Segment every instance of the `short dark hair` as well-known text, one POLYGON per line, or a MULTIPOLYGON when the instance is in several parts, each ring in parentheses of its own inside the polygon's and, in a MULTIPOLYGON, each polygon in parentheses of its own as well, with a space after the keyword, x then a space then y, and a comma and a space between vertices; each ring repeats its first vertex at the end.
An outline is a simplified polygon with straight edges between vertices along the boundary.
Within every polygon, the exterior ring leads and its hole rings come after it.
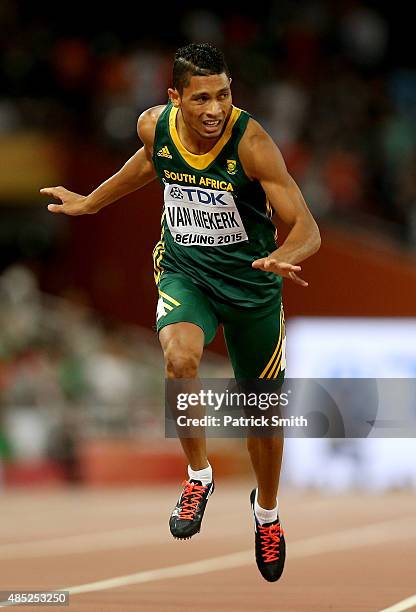
POLYGON ((188 85, 192 76, 200 76, 215 75, 224 73, 230 78, 230 72, 222 52, 214 46, 209 43, 192 43, 178 49, 175 55, 173 67, 173 76, 172 81, 173 87, 182 93, 183 89, 188 85))

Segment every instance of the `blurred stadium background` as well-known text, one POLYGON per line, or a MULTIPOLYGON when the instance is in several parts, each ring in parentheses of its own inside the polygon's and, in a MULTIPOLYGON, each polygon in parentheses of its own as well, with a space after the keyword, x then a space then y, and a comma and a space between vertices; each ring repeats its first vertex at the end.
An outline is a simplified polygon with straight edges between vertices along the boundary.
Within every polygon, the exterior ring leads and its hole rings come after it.
MULTIPOLYGON (((166 521, 186 471, 178 440, 164 439, 163 360, 153 327, 157 294, 153 281, 152 250, 160 235, 161 190, 155 183, 92 216, 73 218, 49 214, 40 187, 61 184, 84 195, 117 170, 137 149, 136 118, 147 107, 165 102, 174 49, 190 41, 211 41, 223 48, 232 72, 235 104, 250 111, 274 137, 322 230, 322 250, 302 267, 310 285, 307 291, 285 283, 284 298, 288 332, 288 375, 295 377, 416 377, 416 75, 413 20, 396 4, 363 0, 285 0, 240 4, 212 2, 203 9, 188 1, 153 5, 39 2, 0 1, 0 493, 1 497, 0 558, 2 588, 71 588, 71 611, 205 612, 260 609, 266 611, 378 610, 410 596, 402 607, 387 608, 393 612, 414 606, 416 450, 413 437, 380 438, 380 430, 366 439, 287 439, 280 500, 290 553, 284 579, 272 590, 261 580, 254 565, 247 494, 254 480, 243 440, 209 439, 209 455, 219 484, 201 534, 184 548, 170 537, 166 521)), ((221 332, 204 356, 202 375, 227 378, 231 373, 221 332)), ((415 398, 408 398, 408 410, 416 417, 415 398)), ((288 229, 278 224, 281 241, 288 229)))
MULTIPOLYGON (((185 468, 177 440, 164 440, 162 356, 153 330, 156 292, 153 282, 151 253, 159 233, 161 192, 156 183, 91 217, 69 218, 51 215, 38 191, 41 186, 60 185, 85 194, 114 172, 137 150, 136 118, 147 107, 165 102, 174 50, 189 41, 211 41, 223 48, 232 72, 234 103, 250 111, 274 137, 322 230, 322 251, 303 267, 311 286, 305 291, 285 283, 285 308, 289 332, 288 373, 297 376, 415 376, 416 368, 416 206, 416 86, 412 26, 391 3, 355 1, 258 2, 244 9, 228 3, 197 11, 190 2, 178 2, 174 10, 145 19, 136 6, 87 12, 81 3, 33 3, 5 0, 0 5, 1 50, 0 79, 0 422, 1 486, 5 489, 20 485, 121 485, 179 481, 185 468), (301 343, 310 322, 326 342, 301 343), (386 344, 372 342, 400 322, 400 328, 386 344), (349 318, 349 345, 347 351, 344 316, 349 318), (367 321, 373 330, 380 320, 379 332, 367 336, 367 321), (363 320, 354 336, 354 321, 363 320)), ((283 480, 287 486, 329 489, 416 487, 416 453, 412 439, 365 441, 300 440, 288 445, 283 480), (311 469, 305 469, 311 455, 315 460, 311 469)), ((210 440, 211 458, 219 476, 251 474, 243 441, 210 440)), ((230 375, 221 333, 204 358, 203 373, 212 377, 230 375)), ((286 229, 278 225, 282 239, 286 229)))

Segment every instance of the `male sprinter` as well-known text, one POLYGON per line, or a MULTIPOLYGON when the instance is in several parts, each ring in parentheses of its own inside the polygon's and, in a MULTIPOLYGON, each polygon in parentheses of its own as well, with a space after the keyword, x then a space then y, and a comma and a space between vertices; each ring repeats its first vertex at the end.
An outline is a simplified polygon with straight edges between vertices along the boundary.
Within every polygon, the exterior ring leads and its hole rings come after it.
MULTIPOLYGON (((81 196, 62 187, 46 188, 40 191, 61 201, 47 206, 51 212, 72 215, 91 214, 159 177, 164 190, 164 207, 161 238, 154 250, 155 277, 159 293, 157 327, 166 365, 166 376, 171 379, 196 379, 203 350, 213 339, 219 324, 223 325, 228 350, 236 379, 283 379, 285 366, 284 320, 281 299, 282 276, 304 287, 308 284, 298 276, 300 262, 317 251, 320 245, 319 230, 296 184, 287 171, 280 152, 270 137, 250 115, 232 104, 229 70, 221 52, 211 45, 203 43, 187 45, 176 52, 168 104, 147 109, 138 119, 138 133, 143 145, 118 172, 87 196, 81 196), (276 249, 272 216, 274 211, 291 229, 284 243, 276 249)), ((248 436, 248 448, 257 480, 257 487, 250 496, 254 516, 256 561, 262 576, 269 581, 277 581, 282 574, 285 558, 285 542, 278 515, 277 494, 283 447, 282 438, 248 436)), ((207 458, 205 438, 182 438, 181 442, 188 461, 188 478, 170 520, 170 530, 175 538, 188 538, 199 532, 207 501, 214 488, 212 470, 207 458)))

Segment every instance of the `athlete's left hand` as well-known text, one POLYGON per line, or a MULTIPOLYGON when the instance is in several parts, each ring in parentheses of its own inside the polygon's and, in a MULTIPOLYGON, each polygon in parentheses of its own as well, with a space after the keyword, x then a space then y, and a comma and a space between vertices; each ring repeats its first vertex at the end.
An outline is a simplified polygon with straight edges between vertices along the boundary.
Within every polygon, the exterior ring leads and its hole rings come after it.
POLYGON ((308 283, 297 275, 297 272, 301 271, 301 266, 292 264, 285 262, 280 262, 270 256, 253 261, 252 267, 258 269, 268 272, 272 272, 278 275, 289 278, 294 282, 304 287, 308 287, 308 283))

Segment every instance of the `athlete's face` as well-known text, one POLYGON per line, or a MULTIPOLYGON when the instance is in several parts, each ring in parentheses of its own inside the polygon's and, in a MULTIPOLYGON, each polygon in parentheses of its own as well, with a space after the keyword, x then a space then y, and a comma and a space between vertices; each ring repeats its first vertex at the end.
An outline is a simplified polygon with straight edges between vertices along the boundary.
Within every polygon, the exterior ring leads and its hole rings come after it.
POLYGON ((188 130, 201 138, 208 139, 214 139, 220 136, 230 112, 232 104, 230 85, 230 77, 223 73, 218 75, 200 76, 192 76, 188 85, 181 94, 175 90, 170 90, 171 98, 174 104, 179 106, 183 119, 188 130))

